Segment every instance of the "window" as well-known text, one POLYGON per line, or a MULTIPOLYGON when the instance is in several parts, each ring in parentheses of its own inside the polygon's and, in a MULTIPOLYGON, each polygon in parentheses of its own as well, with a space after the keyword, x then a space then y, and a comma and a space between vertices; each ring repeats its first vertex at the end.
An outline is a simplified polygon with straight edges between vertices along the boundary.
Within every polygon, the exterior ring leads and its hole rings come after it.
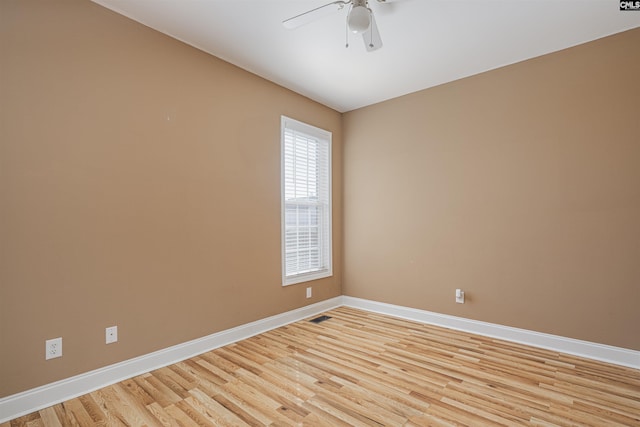
POLYGON ((282 155, 282 254, 283 286, 325 277, 332 276, 331 209, 331 133, 283 116, 281 124, 282 155))

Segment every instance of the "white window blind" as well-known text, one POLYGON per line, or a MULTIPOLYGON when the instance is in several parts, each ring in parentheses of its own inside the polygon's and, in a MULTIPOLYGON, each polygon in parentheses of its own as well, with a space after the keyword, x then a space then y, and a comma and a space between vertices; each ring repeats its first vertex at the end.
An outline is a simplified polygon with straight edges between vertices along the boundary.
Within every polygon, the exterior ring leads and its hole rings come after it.
POLYGON ((283 116, 282 121, 282 253, 283 285, 289 285, 332 275, 331 212, 331 133, 283 116))

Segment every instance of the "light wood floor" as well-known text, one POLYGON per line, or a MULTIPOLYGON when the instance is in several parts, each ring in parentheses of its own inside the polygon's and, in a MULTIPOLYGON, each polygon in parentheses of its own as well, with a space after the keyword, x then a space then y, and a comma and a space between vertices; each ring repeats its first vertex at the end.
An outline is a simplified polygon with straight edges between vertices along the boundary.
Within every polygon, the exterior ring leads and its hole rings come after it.
POLYGON ((640 426, 640 371, 592 361, 525 346, 444 329, 343 307, 326 313, 334 318, 319 324, 301 321, 100 390, 6 423, 0 427, 17 426, 103 425, 112 426, 247 426, 488 426, 492 425, 567 426, 640 426))

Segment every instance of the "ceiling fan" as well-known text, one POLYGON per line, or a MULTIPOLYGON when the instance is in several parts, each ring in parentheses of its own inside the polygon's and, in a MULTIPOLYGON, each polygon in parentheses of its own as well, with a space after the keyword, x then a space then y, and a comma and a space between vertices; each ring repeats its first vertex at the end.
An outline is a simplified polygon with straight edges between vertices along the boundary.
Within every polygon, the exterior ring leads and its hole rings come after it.
MULTIPOLYGON (((345 8, 349 9, 346 20, 347 36, 346 47, 349 47, 348 38, 348 33, 362 34, 364 43, 367 51, 374 51, 382 47, 382 40, 377 26, 375 20, 373 12, 369 7, 368 0, 338 0, 310 10, 283 21, 283 26, 288 29, 294 29, 323 17, 341 10, 345 8)), ((387 0, 376 0, 380 3, 385 3, 387 0)))

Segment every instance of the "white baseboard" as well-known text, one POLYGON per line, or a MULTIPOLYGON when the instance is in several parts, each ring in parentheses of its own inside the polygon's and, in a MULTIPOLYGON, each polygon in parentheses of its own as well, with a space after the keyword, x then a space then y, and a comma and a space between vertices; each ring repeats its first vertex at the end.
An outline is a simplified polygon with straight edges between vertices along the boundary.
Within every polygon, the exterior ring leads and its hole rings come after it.
POLYGON ((495 324, 405 307, 347 296, 342 296, 342 305, 419 322, 448 328, 533 346, 623 366, 640 369, 640 351, 633 350, 585 341, 495 324))
POLYGON ((640 351, 626 349, 505 326, 368 300, 346 296, 340 296, 301 308, 243 325, 112 365, 49 384, 0 399, 0 424, 18 417, 82 395, 129 378, 193 357, 197 355, 312 316, 342 306, 346 306, 429 324, 534 346, 633 368, 640 369, 640 351))
POLYGON ((145 355, 59 381, 0 399, 0 423, 4 422, 79 396, 132 377, 190 358, 203 353, 250 337, 306 318, 340 306, 342 297, 336 297, 331 299, 256 321, 145 355))

